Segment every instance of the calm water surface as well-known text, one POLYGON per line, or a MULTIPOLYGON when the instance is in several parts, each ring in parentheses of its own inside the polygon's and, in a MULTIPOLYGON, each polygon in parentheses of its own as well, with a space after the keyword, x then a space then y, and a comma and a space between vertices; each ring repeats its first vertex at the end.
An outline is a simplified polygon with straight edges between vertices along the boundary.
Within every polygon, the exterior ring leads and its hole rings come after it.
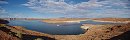
POLYGON ((54 34, 61 34, 65 35, 66 34, 71 34, 69 35, 74 34, 80 34, 84 33, 84 30, 80 28, 81 24, 77 23, 72 23, 58 24, 51 24, 43 22, 42 22, 39 20, 10 20, 10 21, 9 25, 14 26, 22 26, 26 28, 27 29, 41 32, 45 33, 54 34))
POLYGON ((71 23, 57 24, 51 24, 43 22, 42 22, 39 20, 9 20, 10 24, 9 22, 9 25, 14 26, 22 26, 26 28, 27 29, 41 32, 51 34, 56 34, 69 35, 73 35, 80 34, 84 33, 84 30, 79 27, 83 25, 81 24, 87 24, 85 23, 90 24, 111 24, 113 23, 101 22, 95 22, 91 20, 85 21, 80 22, 82 23, 71 23))

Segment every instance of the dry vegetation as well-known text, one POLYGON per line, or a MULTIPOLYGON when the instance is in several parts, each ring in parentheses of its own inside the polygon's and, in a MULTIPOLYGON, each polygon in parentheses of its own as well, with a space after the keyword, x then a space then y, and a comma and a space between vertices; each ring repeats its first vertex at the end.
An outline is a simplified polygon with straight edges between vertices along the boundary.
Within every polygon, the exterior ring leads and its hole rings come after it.
POLYGON ((9 34, 9 31, 8 30, 4 30, 4 27, 1 27, 0 30, 0 40, 20 40, 18 37, 14 36, 12 35, 14 34, 9 34))

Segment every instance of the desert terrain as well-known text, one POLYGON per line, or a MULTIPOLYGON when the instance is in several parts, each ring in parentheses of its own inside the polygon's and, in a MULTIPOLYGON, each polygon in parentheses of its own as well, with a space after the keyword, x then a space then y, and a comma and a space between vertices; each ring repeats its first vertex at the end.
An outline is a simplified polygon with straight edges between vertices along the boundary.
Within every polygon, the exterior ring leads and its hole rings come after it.
MULTIPOLYGON (((101 18, 99 19, 90 19, 93 20, 99 20, 103 22, 104 20, 104 22, 107 21, 116 22, 118 21, 123 24, 104 24, 100 25, 88 24, 82 24, 81 28, 85 30, 85 33, 84 34, 74 35, 53 35, 39 32, 26 29, 26 28, 19 26, 11 26, 7 24, 10 23, 6 20, 0 19, 0 40, 130 40, 130 22, 127 21, 130 21, 130 19, 122 18, 110 18, 106 19, 108 18, 103 19, 105 18, 101 18)), ((61 22, 64 21, 68 20, 70 21, 81 20, 79 19, 73 19, 75 20, 70 19, 70 20, 68 19, 64 20, 62 19, 58 20, 60 19, 55 19, 61 22)), ((53 20, 54 19, 50 20, 48 20, 52 22, 53 20)), ((80 19, 83 20, 85 19, 80 19)))

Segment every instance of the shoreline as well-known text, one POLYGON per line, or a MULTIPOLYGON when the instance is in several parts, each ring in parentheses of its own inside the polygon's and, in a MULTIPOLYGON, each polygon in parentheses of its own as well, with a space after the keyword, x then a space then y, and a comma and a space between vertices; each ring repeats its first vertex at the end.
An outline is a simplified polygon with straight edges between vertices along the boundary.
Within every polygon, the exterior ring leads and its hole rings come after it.
POLYGON ((75 20, 75 19, 72 20, 68 20, 62 19, 63 20, 59 19, 53 19, 55 20, 52 19, 48 20, 44 20, 41 22, 52 23, 80 23, 81 21, 85 21, 89 19, 79 19, 75 20))
MULTIPOLYGON (((85 29, 85 30, 88 30, 84 34, 79 34, 79 35, 50 35, 50 34, 48 34, 47 35, 43 33, 40 32, 29 30, 28 29, 21 29, 25 31, 31 31, 29 33, 35 34, 36 33, 36 36, 38 36, 37 34, 39 34, 40 36, 46 36, 51 38, 53 38, 58 40, 62 40, 63 38, 64 40, 86 40, 87 39, 87 40, 90 40, 90 39, 98 39, 101 40, 101 39, 109 39, 114 37, 123 34, 125 32, 130 30, 130 25, 129 24, 122 24, 121 27, 117 27, 121 25, 115 25, 113 24, 113 25, 110 25, 110 24, 104 24, 104 25, 93 25, 93 24, 84 24, 85 27, 87 26, 89 26, 89 29, 85 29), (103 37, 100 38, 95 38, 95 37, 100 37, 102 35, 103 37), (107 36, 104 36, 105 33, 107 36), (120 30, 124 30, 124 31, 120 31, 120 30), (95 37, 92 37, 93 36, 95 35, 95 37), (129 26, 126 26, 126 25, 129 25, 129 26), (108 30, 107 28, 109 28, 108 30), (90 35, 92 36, 90 37, 90 35), (115 28, 117 28, 115 29, 115 28), (95 33, 97 33, 95 34, 95 33), (85 25, 86 25, 86 26, 85 25), (96 31, 95 30, 96 30, 96 31), (106 33, 107 33, 107 34, 106 33), (109 35, 109 36, 108 36, 109 35), (92 37, 92 38, 91 37, 92 37)), ((19 29, 18 30, 19 30, 19 29)))
MULTIPOLYGON (((117 37, 118 39, 118 36, 121 37, 123 36, 119 36, 125 33, 126 32, 130 31, 130 22, 127 23, 121 24, 104 24, 100 25, 88 24, 84 24, 80 27, 85 30, 86 30, 84 34, 74 35, 53 35, 40 32, 31 30, 29 30, 20 26, 13 26, 1 25, 0 30, 0 32, 2 31, 2 33, 6 33, 8 38, 8 36, 15 37, 17 39, 27 39, 25 40, 31 39, 35 39, 32 37, 36 37, 37 40, 37 38, 44 39, 59 40, 111 40, 113 38, 117 37), (7 34, 10 33, 11 32, 11 34, 7 34), (4 31, 5 30, 7 31, 4 31)), ((1 36, 6 34, 2 34, 0 33, 1 35, 0 34, 0 37, 4 37, 3 36, 1 36)))

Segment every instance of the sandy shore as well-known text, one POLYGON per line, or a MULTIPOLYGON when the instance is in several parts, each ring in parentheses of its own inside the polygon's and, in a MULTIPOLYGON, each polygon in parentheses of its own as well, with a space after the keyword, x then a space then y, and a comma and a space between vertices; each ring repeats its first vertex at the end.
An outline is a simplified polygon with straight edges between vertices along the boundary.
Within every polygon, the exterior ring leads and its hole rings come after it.
POLYGON ((57 19, 50 19, 42 20, 42 22, 51 23, 80 23, 82 21, 86 21, 88 19, 86 18, 62 18, 64 19, 60 18, 55 18, 57 19))

